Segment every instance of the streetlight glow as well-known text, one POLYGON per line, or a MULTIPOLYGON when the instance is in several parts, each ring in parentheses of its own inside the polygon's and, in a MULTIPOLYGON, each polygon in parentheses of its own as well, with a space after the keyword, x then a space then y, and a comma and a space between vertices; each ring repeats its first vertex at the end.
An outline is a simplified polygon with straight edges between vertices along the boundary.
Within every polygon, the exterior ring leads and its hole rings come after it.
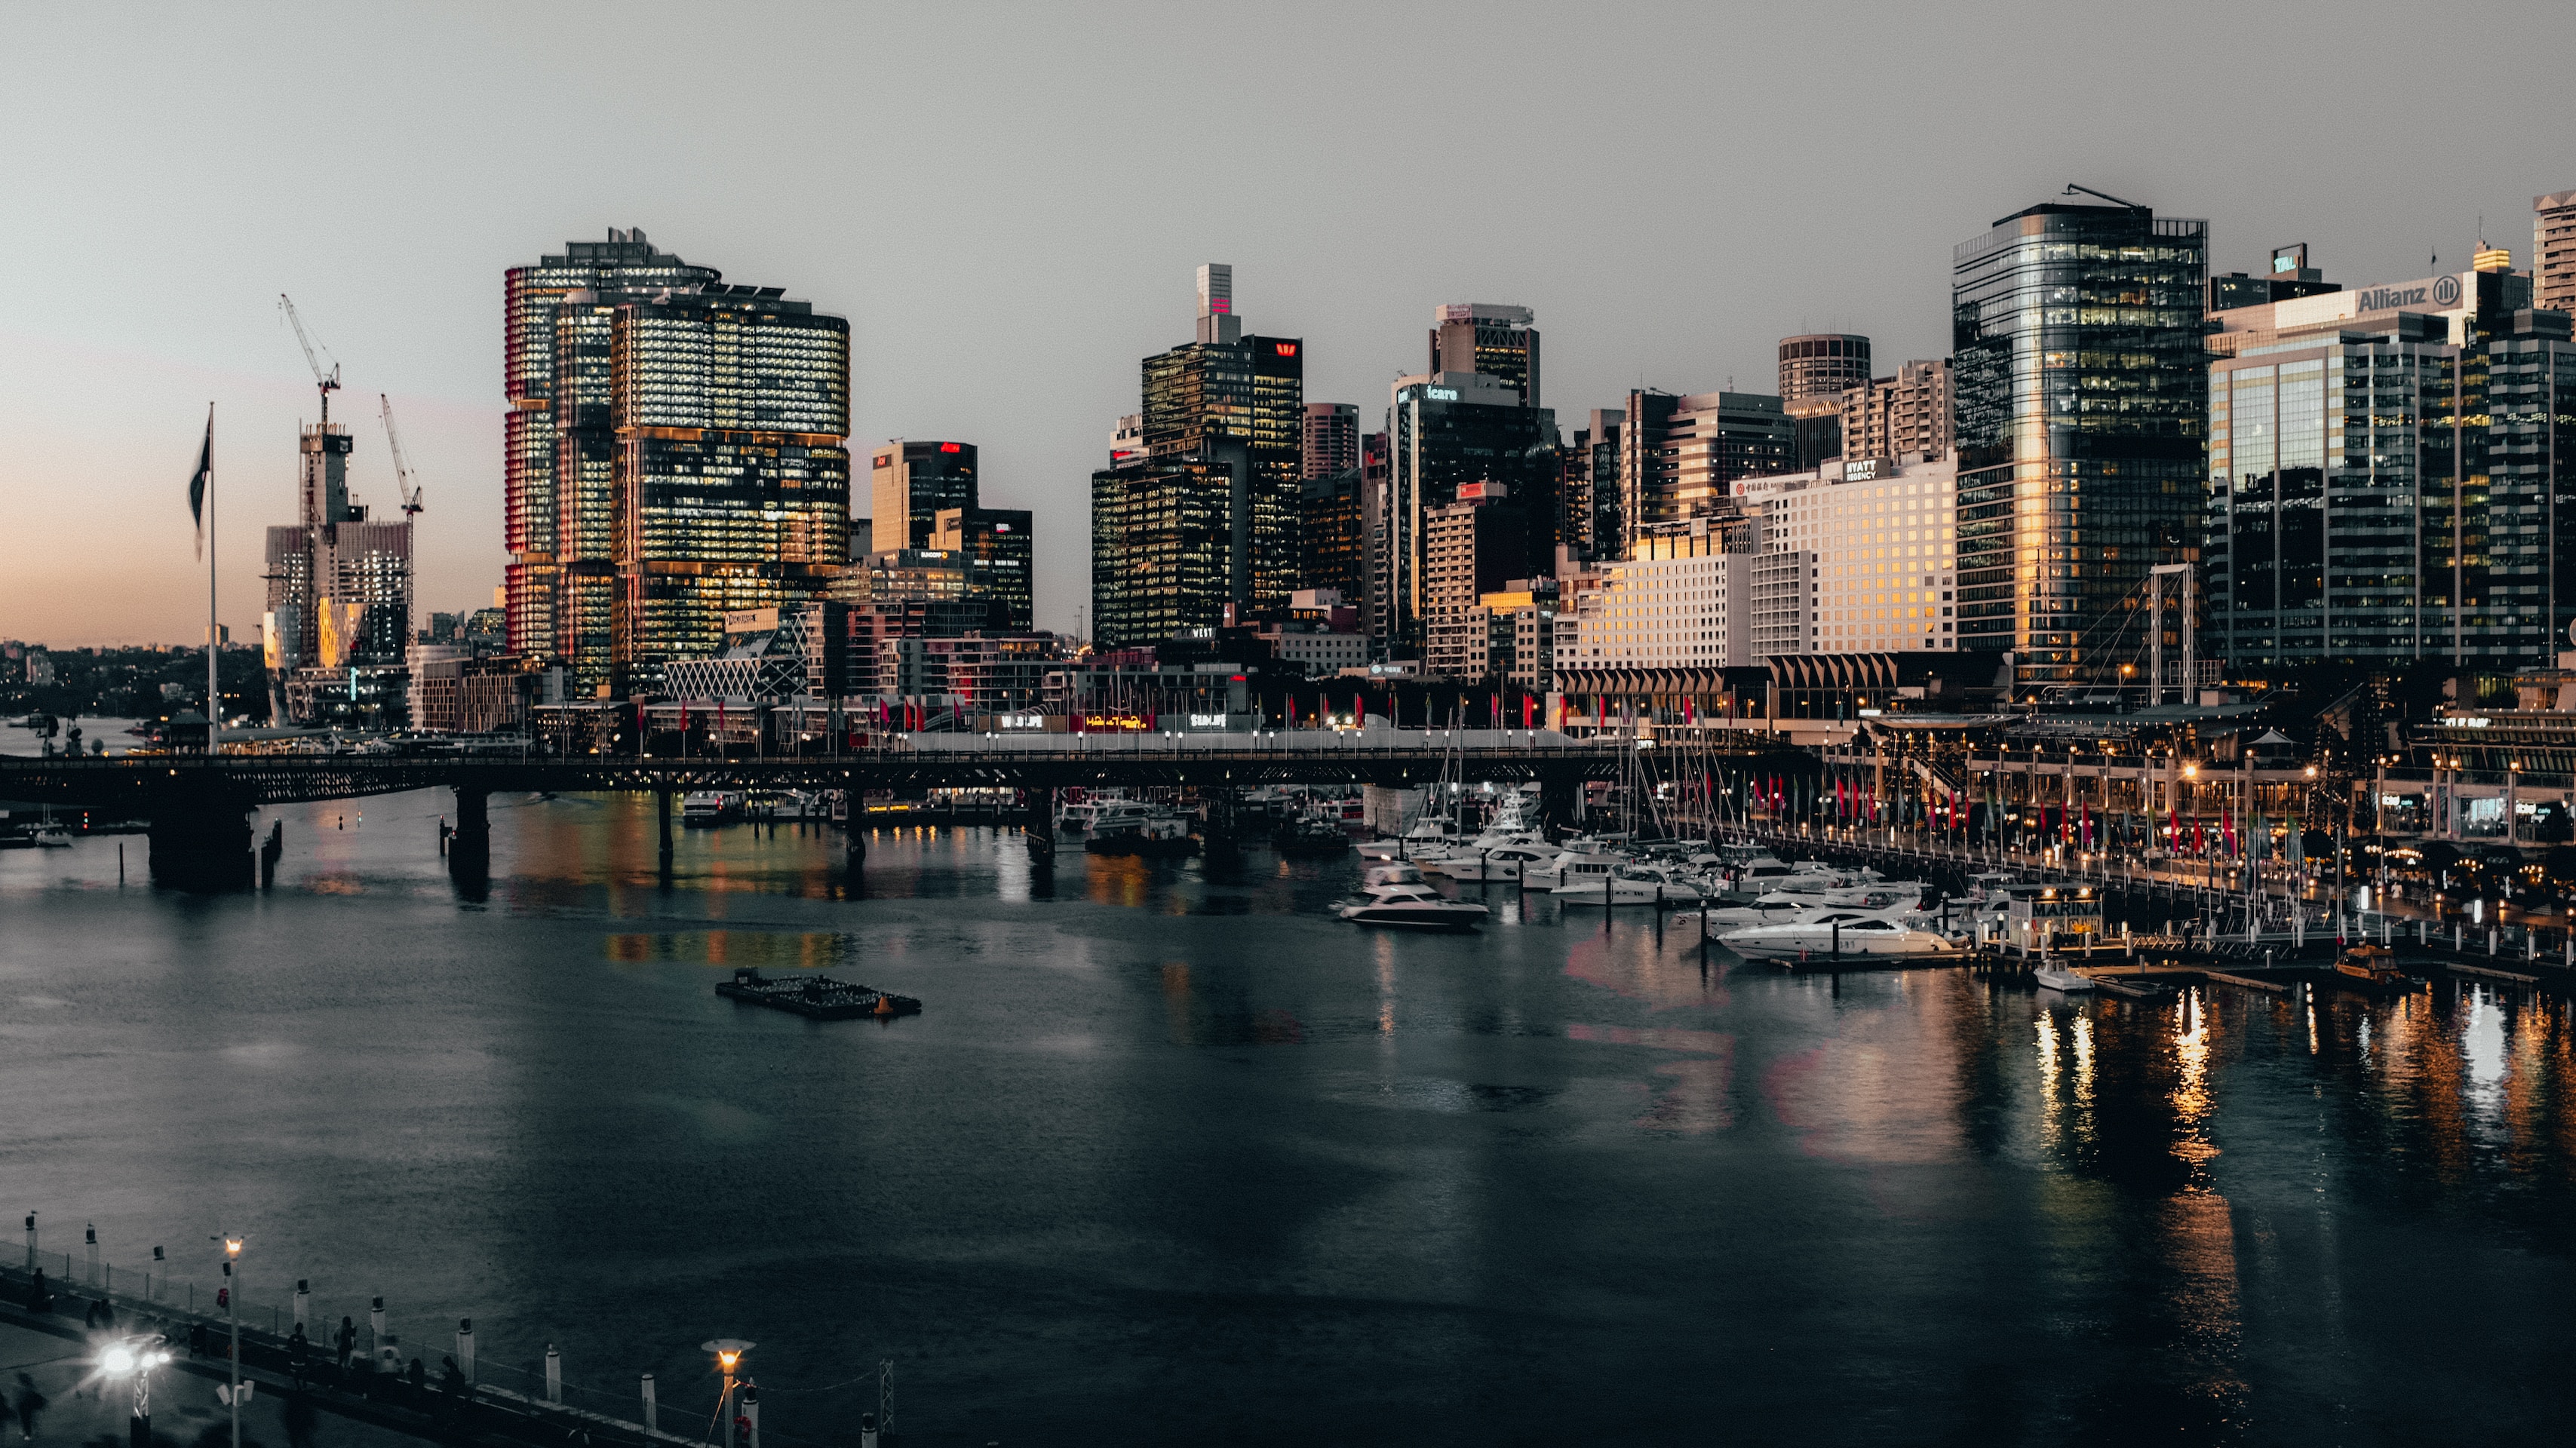
POLYGON ((107 1348, 101 1355, 100 1364, 102 1371, 112 1376, 122 1376, 138 1367, 137 1355, 124 1344, 118 1343, 107 1348))

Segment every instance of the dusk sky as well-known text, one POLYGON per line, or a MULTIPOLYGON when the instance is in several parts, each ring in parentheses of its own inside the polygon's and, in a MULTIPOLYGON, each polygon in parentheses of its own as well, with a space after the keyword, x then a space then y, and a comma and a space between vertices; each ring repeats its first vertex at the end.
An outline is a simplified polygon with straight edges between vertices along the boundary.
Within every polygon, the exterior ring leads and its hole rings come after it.
POLYGON ((2567 70, 2576 6, 2067 5, 959 6, 19 7, 0 64, 0 221, 14 278, 0 302, 0 635, 60 644, 199 640, 205 600, 182 491, 208 401, 216 403, 224 622, 256 637, 260 528, 293 520, 294 433, 315 395, 276 298, 285 291, 343 366, 357 492, 380 509, 396 501, 375 399, 390 393, 423 483, 418 614, 486 605, 501 576, 501 273, 614 226, 852 321, 855 453, 893 435, 980 443, 987 504, 1036 510, 1039 626, 1069 629, 1088 592, 1087 485, 1118 414, 1137 410, 1138 359, 1189 337, 1195 265, 1231 262, 1237 308, 1253 330, 1308 339, 1307 400, 1355 402, 1374 428, 1395 375, 1420 369, 1431 308, 1455 300, 1529 305, 1545 338, 1545 399, 1564 428, 1632 388, 1772 390, 1774 340, 1807 329, 1868 333, 1880 366, 1944 353, 1951 246, 2072 181, 2213 224, 2215 267, 2258 271, 2272 246, 2304 240, 2329 278, 2356 285, 2466 266, 2478 227, 2529 265, 2532 195, 2576 186, 2567 70))

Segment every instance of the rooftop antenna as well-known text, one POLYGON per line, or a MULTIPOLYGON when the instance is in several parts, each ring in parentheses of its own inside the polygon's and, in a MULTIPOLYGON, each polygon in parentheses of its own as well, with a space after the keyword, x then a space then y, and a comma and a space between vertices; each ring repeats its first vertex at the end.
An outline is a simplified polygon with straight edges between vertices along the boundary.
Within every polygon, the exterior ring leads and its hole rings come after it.
POLYGON ((2132 210, 2149 210, 2149 208, 2076 183, 2068 183, 2063 195, 2085 194, 2093 196, 2132 210))
POLYGON ((329 392, 340 389, 340 364, 333 357, 329 373, 324 372, 320 358, 330 356, 327 347, 321 347, 310 337, 288 295, 280 293, 280 307, 292 327, 312 371, 321 397, 321 422, 327 426, 329 392))

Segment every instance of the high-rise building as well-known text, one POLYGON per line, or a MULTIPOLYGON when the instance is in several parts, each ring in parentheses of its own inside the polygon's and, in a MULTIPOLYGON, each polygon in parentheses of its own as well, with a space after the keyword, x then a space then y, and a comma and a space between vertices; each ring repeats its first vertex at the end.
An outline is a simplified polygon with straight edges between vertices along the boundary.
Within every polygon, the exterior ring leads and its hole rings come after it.
POLYGON ((1213 263, 1199 269, 1195 340, 1143 360, 1142 437, 1146 453, 1093 474, 1093 633, 1104 646, 1153 641, 1181 628, 1219 626, 1230 609, 1241 617, 1282 605, 1296 585, 1303 448, 1302 343, 1294 338, 1246 336, 1232 307, 1230 267, 1213 263))
POLYGON ((972 589, 995 597, 1004 609, 1009 630, 1025 633, 1033 629, 1033 516, 1030 511, 959 507, 939 511, 929 549, 960 555, 966 559, 972 589))
POLYGON ((2157 216, 2146 206, 2051 201, 2006 217, 1953 253, 1953 326, 1957 422, 1960 648, 2011 652, 2024 683, 2112 680, 2135 646, 2120 643, 2122 613, 2156 564, 2188 561, 2198 548, 2207 403, 2206 358, 2202 345, 2208 223, 2157 216))
POLYGON ((1626 414, 1620 410, 1593 409, 1588 415, 1588 425, 1575 431, 1561 458, 1559 542, 1581 561, 1617 557, 1623 548, 1620 502, 1620 433, 1626 414))
POLYGON ((328 391, 323 392, 322 420, 302 429, 299 439, 299 522, 267 528, 265 542, 267 595, 263 623, 263 657, 271 675, 272 699, 309 705, 319 696, 316 687, 288 688, 298 671, 338 671, 354 666, 391 667, 404 663, 413 641, 413 526, 410 520, 370 521, 368 508, 352 499, 345 471, 354 444, 346 425, 328 421, 328 391))
POLYGON ((1368 600, 1371 637, 1379 647, 1419 647, 1429 607, 1425 519, 1435 510, 1457 502, 1470 484, 1494 484, 1509 498, 1528 533, 1527 558, 1553 558, 1559 509, 1557 492, 1562 466, 1553 412, 1523 404, 1519 391, 1503 379, 1477 373, 1443 373, 1398 379, 1392 386, 1387 438, 1388 478, 1383 504, 1367 521, 1376 536, 1370 551, 1378 566, 1368 600))
POLYGON ((1299 575, 1304 588, 1331 590, 1355 607, 1366 594, 1366 560, 1363 503, 1363 474, 1355 459, 1353 466, 1335 473, 1312 476, 1303 481, 1298 533, 1300 554, 1299 575))
POLYGON ((1518 393, 1522 407, 1541 407, 1540 337, 1530 309, 1518 306, 1472 303, 1437 306, 1430 334, 1427 373, 1477 373, 1496 379, 1518 393))
POLYGON ((607 426, 610 322, 618 301, 667 289, 715 285, 722 274, 652 247, 641 230, 609 229, 606 241, 569 241, 563 252, 505 272, 504 388, 513 410, 505 417, 505 601, 509 650, 541 658, 573 654, 576 631, 588 631, 591 650, 604 657, 614 584, 613 430, 607 426), (563 573, 574 566, 588 576, 570 603, 587 621, 577 622, 564 610, 563 573), (558 372, 566 364, 584 372, 581 386, 567 385, 558 399, 558 372), (566 303, 576 298, 582 315, 574 326, 559 326, 566 303))
POLYGON ((975 444, 938 440, 918 441, 897 439, 875 449, 871 459, 871 538, 878 548, 929 548, 942 510, 978 508, 978 452, 975 444))
POLYGON ((1356 405, 1343 403, 1306 403, 1303 412, 1302 463, 1301 478, 1312 480, 1358 469, 1360 461, 1360 437, 1356 405))
POLYGON ((1851 458, 1900 458, 1913 453, 1932 459, 1948 452, 1953 444, 1954 370, 1949 359, 1917 359, 1902 364, 1893 376, 1873 379, 1843 394, 1840 455, 1851 458))
POLYGON ((2576 408, 2576 354, 2566 313, 2532 308, 2533 277, 2490 255, 2489 268, 2241 308, 2217 315, 2207 379, 2210 426, 2206 573, 2210 595, 2202 647, 2244 673, 2293 669, 2322 659, 2376 665, 2429 657, 2505 669, 2546 664, 2576 618, 2576 567, 2560 540, 2558 507, 2576 469, 2563 418, 2576 408))
POLYGON ((1789 635, 1792 626, 1772 589, 1777 573, 1756 575, 1765 599, 1758 627, 1763 653, 1895 652, 1956 649, 1957 464, 1948 458, 1910 460, 1845 459, 1811 473, 1745 481, 1740 496, 1763 515, 1763 558, 1797 555, 1806 599, 1802 645, 1789 635))
POLYGON ((1621 556, 1628 554, 1640 536, 1721 511, 1735 479, 1789 472, 1796 461, 1796 429, 1778 396, 1727 392, 1686 395, 1640 390, 1631 392, 1619 435, 1621 556))
POLYGON ((2533 253, 2534 307, 2576 314, 2576 189, 2536 197, 2533 253))
MULTIPOLYGON (((850 504, 848 323, 769 287, 707 287, 623 302, 613 324, 610 423, 616 432, 617 586, 606 682, 613 696, 650 686, 661 660, 712 656, 727 613, 785 605, 822 595, 847 566, 850 504)), ((588 655, 569 657, 576 680, 586 681, 597 669, 588 655)))
POLYGON ((1778 394, 1794 416, 1798 403, 1835 401, 1845 391, 1868 381, 1871 374, 1871 345, 1869 337, 1850 334, 1807 334, 1782 339, 1778 345, 1778 394))

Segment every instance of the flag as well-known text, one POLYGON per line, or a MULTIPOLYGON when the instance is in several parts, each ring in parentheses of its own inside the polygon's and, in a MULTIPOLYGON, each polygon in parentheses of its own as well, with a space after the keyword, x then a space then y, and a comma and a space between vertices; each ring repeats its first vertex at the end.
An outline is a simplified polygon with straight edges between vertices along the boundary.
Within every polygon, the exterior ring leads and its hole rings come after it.
POLYGON ((212 408, 211 404, 198 460, 188 485, 189 506, 196 531, 195 556, 202 559, 204 547, 204 504, 212 473, 211 446, 212 408))

